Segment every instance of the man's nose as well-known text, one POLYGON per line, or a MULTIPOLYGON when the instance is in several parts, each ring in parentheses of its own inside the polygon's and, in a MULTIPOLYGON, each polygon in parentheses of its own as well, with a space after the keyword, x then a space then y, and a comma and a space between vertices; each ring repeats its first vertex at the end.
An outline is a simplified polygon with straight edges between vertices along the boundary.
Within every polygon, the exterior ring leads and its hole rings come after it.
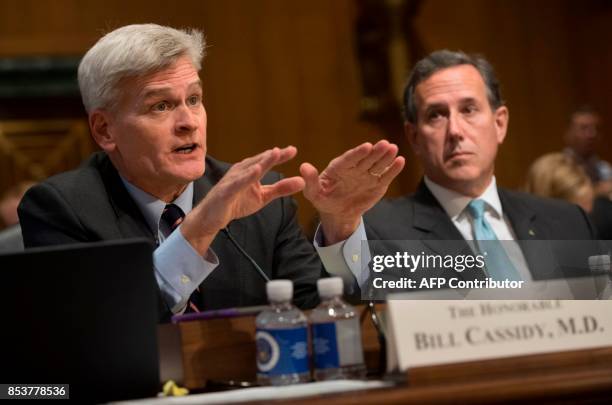
POLYGON ((461 124, 459 114, 455 112, 450 112, 448 117, 447 134, 450 138, 459 138, 463 136, 461 124))
POLYGON ((175 109, 176 119, 176 130, 181 133, 186 132, 191 132, 195 131, 198 127, 199 123, 197 112, 185 105, 182 105, 175 109))
POLYGON ((591 138, 596 138, 597 136, 597 128, 593 126, 587 126, 589 127, 585 127, 583 131, 586 137, 591 138))

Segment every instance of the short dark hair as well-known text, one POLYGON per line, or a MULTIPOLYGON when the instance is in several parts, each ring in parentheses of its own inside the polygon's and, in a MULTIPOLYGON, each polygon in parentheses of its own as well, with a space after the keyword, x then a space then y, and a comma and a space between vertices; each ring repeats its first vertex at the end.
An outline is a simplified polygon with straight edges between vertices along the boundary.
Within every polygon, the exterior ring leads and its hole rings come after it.
POLYGON ((591 114, 596 115, 598 114, 596 110, 590 105, 586 104, 583 104, 573 110, 572 115, 577 114, 591 114))
POLYGON ((409 122, 415 124, 417 120, 417 108, 416 101, 414 97, 415 89, 417 85, 428 78, 436 72, 443 69, 461 65, 470 65, 477 69, 484 81, 486 86, 487 96, 491 108, 495 110, 504 104, 501 95, 500 86, 492 65, 483 57, 479 55, 469 55, 460 51, 439 50, 434 52, 417 62, 410 74, 406 85, 404 89, 403 100, 403 109, 404 119, 409 122))
POLYGON ((598 118, 600 117, 599 113, 591 106, 587 104, 582 104, 584 105, 581 105, 577 108, 573 110, 569 117, 569 124, 572 125, 576 116, 579 115, 592 115, 597 117, 598 118))

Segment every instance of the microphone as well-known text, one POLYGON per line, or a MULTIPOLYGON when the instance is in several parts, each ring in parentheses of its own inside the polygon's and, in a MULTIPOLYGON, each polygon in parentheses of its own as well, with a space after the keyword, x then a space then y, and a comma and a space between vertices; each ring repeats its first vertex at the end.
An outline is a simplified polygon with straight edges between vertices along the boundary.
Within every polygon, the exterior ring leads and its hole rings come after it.
POLYGON ((588 257, 588 262, 589 270, 594 274, 609 274, 612 278, 611 268, 611 264, 610 255, 595 255, 588 257))
MULTIPOLYGON (((363 312, 361 319, 362 323, 367 313, 369 316, 370 320, 376 332, 380 350, 379 351, 379 357, 378 370, 373 371, 376 376, 382 376, 386 373, 387 365, 387 336, 381 318, 376 309, 376 300, 370 287, 367 292, 368 297, 366 311, 363 312)), ((365 286, 369 277, 366 277, 366 281, 364 283, 365 286)), ((369 266, 371 273, 371 267, 369 266)))
POLYGON ((237 249, 253 266, 258 273, 261 278, 266 282, 270 281, 270 278, 266 274, 251 256, 240 246, 231 233, 227 227, 221 229, 227 236, 232 243, 237 249))
POLYGON ((379 344, 379 366, 377 372, 377 374, 381 376, 385 374, 387 366, 387 341, 385 332, 379 316, 376 310, 374 300, 369 300, 367 304, 367 308, 370 315, 370 319, 376 331, 379 344))
POLYGON ((594 255, 588 257, 588 266, 591 274, 595 277, 607 276, 607 282, 605 286, 603 286, 596 284, 598 291, 598 295, 597 299, 611 299, 612 295, 612 279, 611 264, 610 255, 608 254, 606 255, 594 255))

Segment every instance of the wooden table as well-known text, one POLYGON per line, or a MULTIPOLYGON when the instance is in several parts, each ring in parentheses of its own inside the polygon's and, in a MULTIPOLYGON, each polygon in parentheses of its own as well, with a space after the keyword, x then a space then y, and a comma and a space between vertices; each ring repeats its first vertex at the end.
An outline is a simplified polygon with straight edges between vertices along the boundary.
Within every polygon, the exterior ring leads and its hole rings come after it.
MULTIPOLYGON (((612 403, 612 347, 606 348, 508 358, 416 368, 399 377, 399 384, 394 388, 312 397, 289 401, 293 404, 328 404, 331 400, 334 404, 399 403, 472 403, 476 404, 521 402, 522 403, 612 403)), ((183 384, 189 388, 201 388, 211 381, 256 381, 255 348, 255 316, 187 322, 172 326, 180 333, 180 340, 183 375, 183 384)), ((362 337, 366 362, 369 370, 376 370, 379 366, 380 347, 377 333, 367 313, 362 318, 362 337)), ((357 309, 363 314, 368 309, 362 306, 357 309)), ((384 309, 384 305, 376 309, 384 309)))

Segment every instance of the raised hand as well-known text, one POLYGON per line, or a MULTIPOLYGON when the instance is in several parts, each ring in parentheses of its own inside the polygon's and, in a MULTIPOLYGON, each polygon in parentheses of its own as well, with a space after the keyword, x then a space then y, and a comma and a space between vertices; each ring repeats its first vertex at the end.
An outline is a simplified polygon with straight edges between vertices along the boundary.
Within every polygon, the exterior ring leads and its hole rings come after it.
POLYGON ((381 140, 374 145, 367 143, 358 146, 333 159, 328 166, 320 175, 315 167, 308 163, 303 163, 300 168, 300 172, 305 182, 304 195, 319 212, 321 223, 327 244, 332 244, 345 239, 353 233, 359 224, 361 216, 381 199, 387 190, 390 183, 403 169, 405 162, 403 157, 397 156, 398 150, 397 146, 385 140, 381 140))
POLYGON ((261 209, 274 199, 296 193, 304 188, 304 180, 299 176, 283 179, 271 185, 262 185, 260 180, 272 167, 286 162, 296 156, 297 150, 293 145, 281 149, 276 147, 252 157, 247 158, 234 165, 185 219, 181 227, 181 232, 196 250, 203 254, 207 249, 217 232, 223 228, 232 220, 250 215, 261 209))

